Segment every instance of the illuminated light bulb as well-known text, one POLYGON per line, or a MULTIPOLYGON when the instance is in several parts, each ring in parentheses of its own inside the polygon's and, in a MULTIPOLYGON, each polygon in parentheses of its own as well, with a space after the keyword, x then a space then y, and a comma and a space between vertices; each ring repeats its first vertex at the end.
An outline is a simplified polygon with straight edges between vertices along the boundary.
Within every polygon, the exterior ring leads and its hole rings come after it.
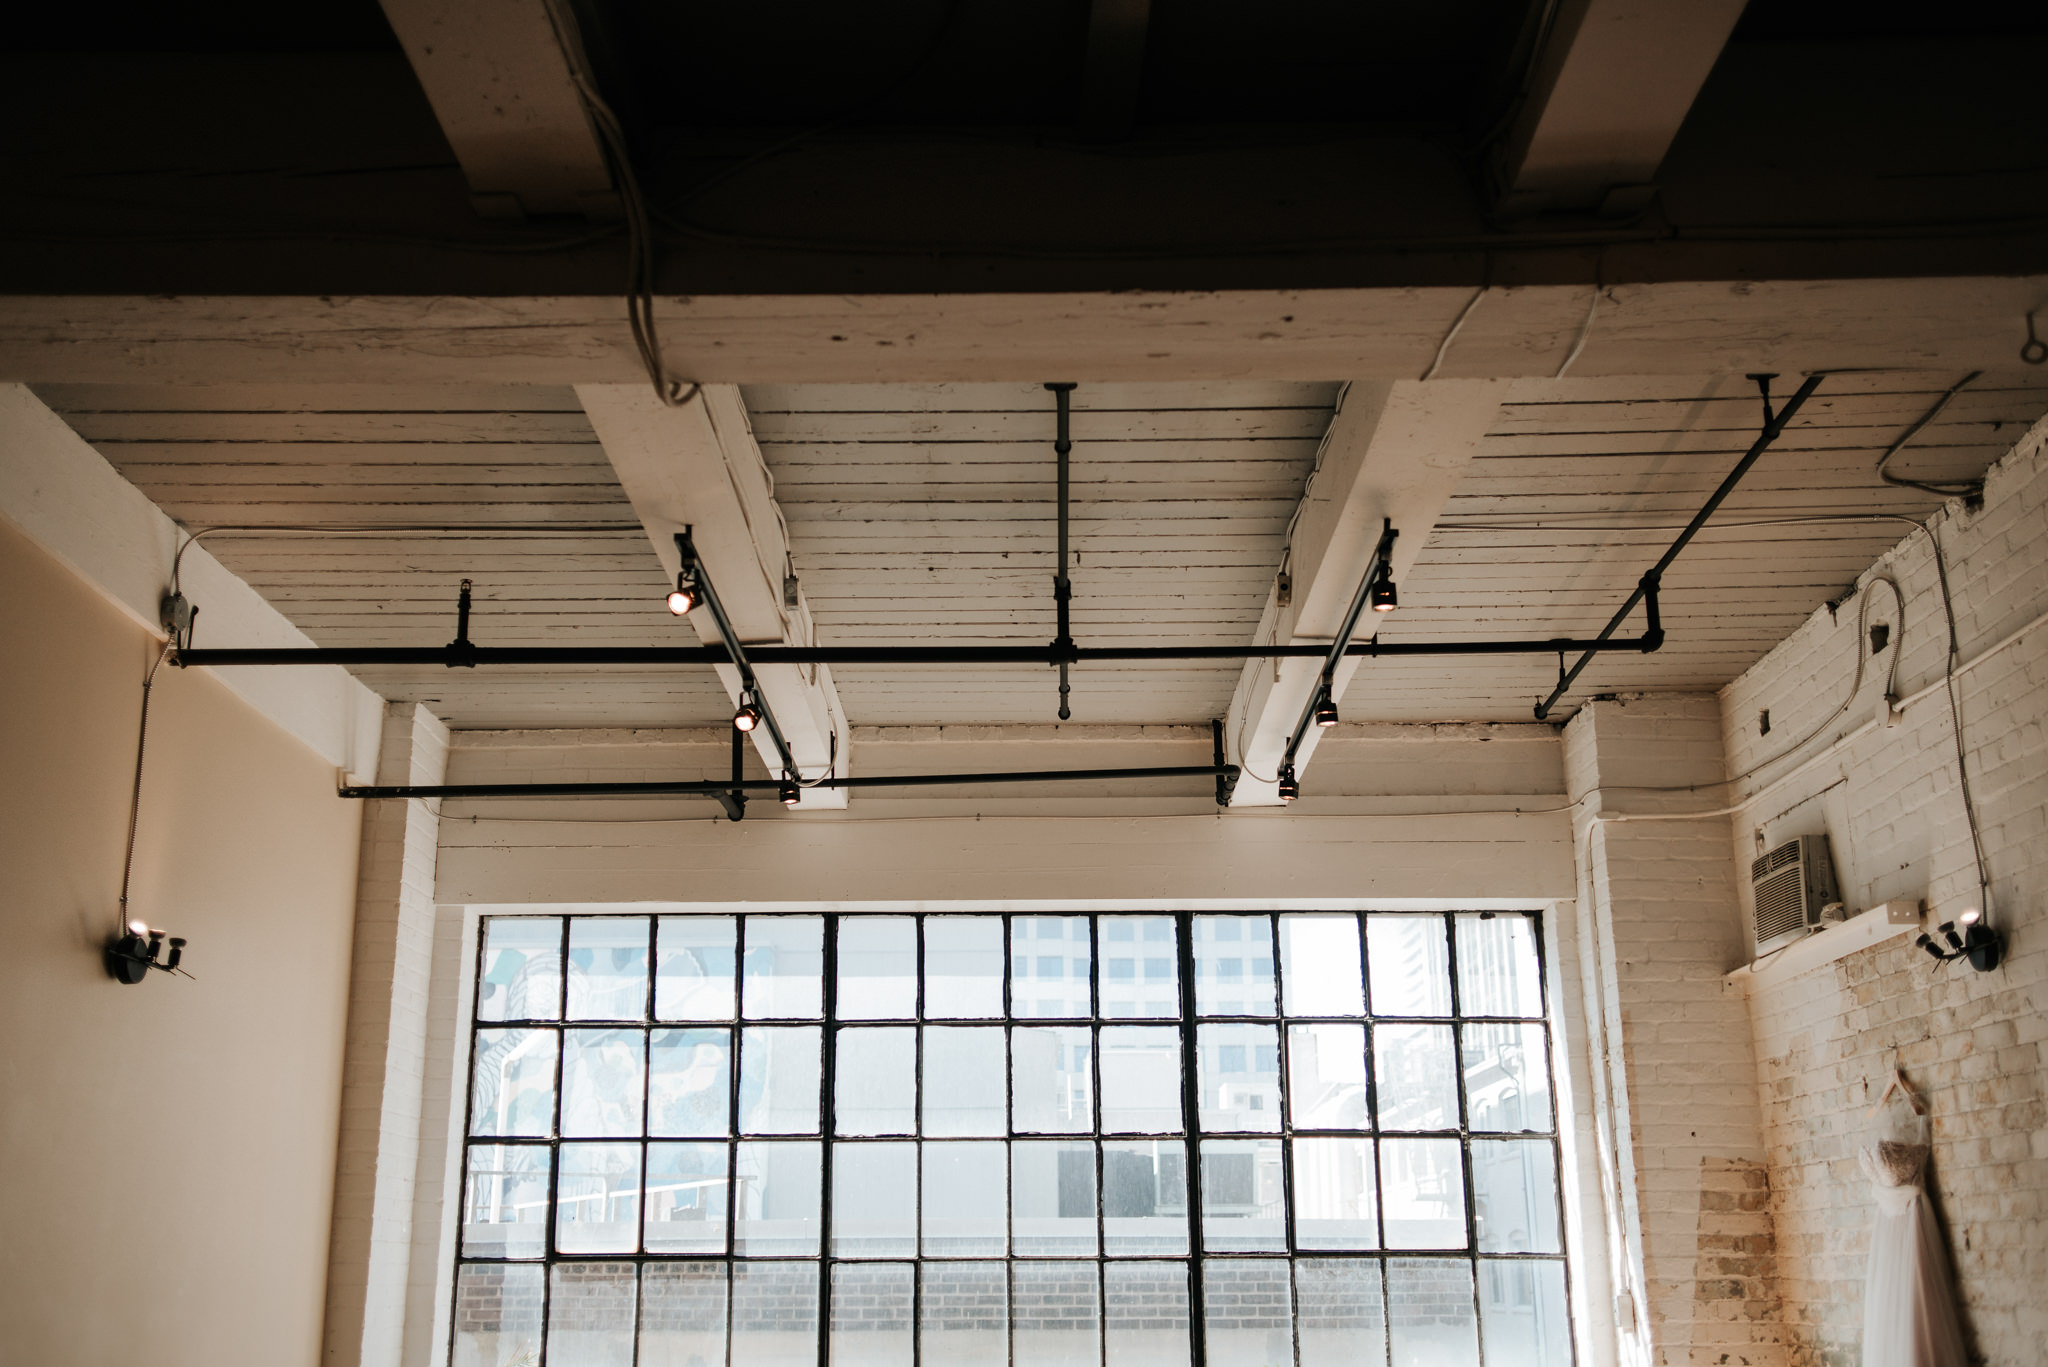
POLYGON ((138 920, 127 922, 128 933, 132 936, 139 938, 145 937, 148 933, 148 929, 145 923, 138 920))
POLYGON ((1339 717, 1333 700, 1325 693, 1318 702, 1314 714, 1314 721, 1317 726, 1326 728, 1338 725, 1339 717))
POLYGON ((1301 793, 1295 771, 1292 765, 1283 766, 1278 776, 1277 793, 1282 803, 1288 803, 1297 799, 1301 793))
POLYGON ((1369 606, 1374 612, 1385 613, 1395 610, 1398 605, 1398 599, 1395 583, 1390 577, 1383 575, 1372 586, 1369 596, 1369 606))
POLYGON ((700 602, 700 591, 693 572, 687 567, 678 573, 676 588, 667 595, 666 604, 669 611, 676 616, 686 616, 700 602))
POLYGON ((1957 921, 1966 928, 1978 924, 1982 917, 1981 909, 1976 908, 1969 908, 1962 912, 1957 921))
POLYGON ((744 693, 733 719, 734 728, 743 733, 750 733, 760 724, 762 714, 751 693, 744 693))
POLYGON ((785 807, 794 807, 801 802, 801 788, 793 775, 785 775, 778 788, 778 796, 785 807))

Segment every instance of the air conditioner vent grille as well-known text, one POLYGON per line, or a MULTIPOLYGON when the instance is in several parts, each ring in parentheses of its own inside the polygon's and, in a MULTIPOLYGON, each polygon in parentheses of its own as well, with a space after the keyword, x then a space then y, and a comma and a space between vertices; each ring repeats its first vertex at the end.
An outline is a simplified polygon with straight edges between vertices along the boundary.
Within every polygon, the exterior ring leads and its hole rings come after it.
POLYGON ((1805 928, 1804 885, 1803 871, 1793 866, 1757 882, 1755 889, 1756 909, 1756 940, 1761 946, 1784 936, 1799 934, 1805 928))

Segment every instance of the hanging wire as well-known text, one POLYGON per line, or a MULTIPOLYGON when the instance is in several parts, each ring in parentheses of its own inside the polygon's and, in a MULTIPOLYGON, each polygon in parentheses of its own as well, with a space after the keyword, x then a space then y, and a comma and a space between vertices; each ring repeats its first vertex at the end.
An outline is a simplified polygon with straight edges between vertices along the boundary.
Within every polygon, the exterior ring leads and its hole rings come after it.
POLYGON ((131 796, 131 808, 118 909, 117 936, 127 935, 130 922, 128 914, 142 790, 148 726, 153 685, 158 671, 173 651, 175 640, 167 640, 149 669, 143 682, 136 758, 131 796))
POLYGON ((1983 371, 1973 371, 1966 375, 1939 397, 1927 411, 1888 446, 1876 463, 1874 471, 1885 483, 1946 497, 1974 498, 1982 494, 1983 480, 1943 481, 1919 481, 1892 474, 1885 467, 1914 437, 1935 420, 1962 390, 1982 375, 1983 371))

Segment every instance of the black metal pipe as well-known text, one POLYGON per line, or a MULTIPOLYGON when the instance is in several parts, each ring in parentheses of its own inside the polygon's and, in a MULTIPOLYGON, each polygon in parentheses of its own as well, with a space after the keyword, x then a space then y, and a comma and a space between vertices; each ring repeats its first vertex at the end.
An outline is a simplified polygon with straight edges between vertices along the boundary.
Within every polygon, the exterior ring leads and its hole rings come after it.
MULTIPOLYGON (((1751 375, 1762 391, 1766 419, 1757 439, 1653 567, 1644 574, 1637 587, 1595 639, 1596 643, 1608 640, 1639 602, 1649 601, 1650 625, 1643 638, 1642 650, 1652 651, 1662 645, 1663 631, 1656 613, 1655 596, 1666 570, 1754 464, 1775 441, 1792 418, 1825 378, 1824 372, 1809 375, 1791 397, 1773 413, 1769 401, 1769 375, 1751 375)), ((1558 700, 1590 662, 1597 651, 1588 647, 1574 665, 1562 672, 1557 686, 1534 710, 1536 720, 1544 720, 1558 700)))
POLYGON ((1055 639, 1051 643, 1059 671, 1059 720, 1071 718, 1069 667, 1075 649, 1070 626, 1071 583, 1068 572, 1069 555, 1070 485, 1070 395, 1077 385, 1069 383, 1047 383, 1045 388, 1055 394, 1057 426, 1054 447, 1056 455, 1057 561, 1054 590, 1057 623, 1055 639))
MULTIPOLYGON (((679 647, 473 647, 459 663, 446 647, 208 648, 175 652, 172 663, 188 667, 308 666, 569 666, 712 665, 733 663, 730 653, 719 644, 679 647)), ((755 646, 745 656, 753 664, 832 665, 1054 665, 1061 656, 1049 646, 1023 645, 987 646, 755 646)), ((1344 654, 1365 657, 1522 654, 1552 654, 1575 651, 1645 651, 1657 648, 1648 636, 1622 638, 1383 642, 1376 640, 1352 641, 1344 654)), ((1329 655, 1329 644, 1208 645, 1204 646, 1077 646, 1070 657, 1077 662, 1236 661, 1251 658, 1320 658, 1329 655)))
POLYGON ((1388 519, 1383 521, 1383 531, 1373 550, 1363 576, 1338 633, 1326 649, 1326 658, 1316 687, 1307 700, 1281 760, 1280 767, 1283 771, 1292 768, 1320 702, 1328 695, 1334 703, 1334 673, 1349 649, 1373 588, 1383 573, 1390 572, 1391 547, 1399 534, 1388 519))
MULTIPOLYGON (((776 791, 780 782, 771 778, 734 781, 681 781, 343 786, 338 795, 347 798, 660 797, 719 797, 734 791, 776 791)), ((1081 782, 1160 778, 1223 777, 1234 783, 1240 771, 1235 765, 1196 765, 1030 771, 964 772, 925 774, 838 776, 805 787, 850 789, 954 785, 981 783, 1081 782)))

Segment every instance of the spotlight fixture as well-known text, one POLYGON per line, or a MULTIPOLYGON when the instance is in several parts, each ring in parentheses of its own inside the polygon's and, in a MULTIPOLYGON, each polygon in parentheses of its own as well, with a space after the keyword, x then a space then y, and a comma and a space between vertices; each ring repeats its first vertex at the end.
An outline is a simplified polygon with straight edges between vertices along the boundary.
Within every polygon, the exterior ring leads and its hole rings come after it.
POLYGON ((762 714, 751 690, 746 690, 742 693, 739 706, 733 717, 733 724, 736 730, 743 733, 750 733, 761 723, 762 714))
POLYGON ((1282 803, 1292 802, 1300 796, 1300 790, 1294 766, 1290 764, 1281 766, 1278 777, 1277 792, 1282 803))
POLYGON ((130 921, 123 934, 109 942, 105 951, 106 964, 110 975, 123 984, 132 985, 142 982, 151 969, 183 974, 180 963, 187 940, 181 937, 167 937, 163 930, 150 928, 138 921, 130 921), (163 952, 167 943, 169 951, 167 957, 163 952))
POLYGON ((794 773, 785 772, 778 786, 778 796, 785 807, 795 807, 801 802, 801 788, 794 773))
POLYGON ((1390 574, 1383 569, 1372 585, 1369 596, 1369 606, 1374 612, 1387 613, 1395 610, 1398 605, 1396 586, 1390 574))
POLYGON ((667 595, 666 604, 669 611, 676 616, 685 616, 696 607, 701 600, 701 594, 693 568, 687 565, 678 573, 676 588, 667 595))
POLYGON ((1948 962, 1966 958, 1977 972, 1988 972, 1999 966, 2003 951, 2003 935, 1984 923, 1980 908, 1968 908, 1954 921, 1945 922, 1936 928, 1949 947, 1945 950, 1931 934, 1922 932, 1914 942, 1937 962, 1948 962), (1963 929, 1958 933, 1958 923, 1963 929))
POLYGON ((1314 722, 1318 727, 1329 728, 1338 724, 1339 716, 1333 700, 1328 693, 1324 690, 1317 704, 1314 714, 1314 722))

